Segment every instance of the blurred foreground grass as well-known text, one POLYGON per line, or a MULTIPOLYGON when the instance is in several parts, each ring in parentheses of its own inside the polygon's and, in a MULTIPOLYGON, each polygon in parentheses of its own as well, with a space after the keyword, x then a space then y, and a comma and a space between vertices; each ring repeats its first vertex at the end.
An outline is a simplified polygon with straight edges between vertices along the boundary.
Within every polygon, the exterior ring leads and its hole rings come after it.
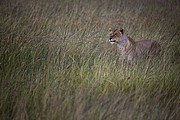
POLYGON ((81 119, 86 120, 107 120, 111 119, 128 120, 176 120, 180 119, 180 44, 180 4, 178 0, 174 0, 170 1, 166 0, 162 1, 158 0, 125 0, 127 1, 109 0, 100 1, 92 0, 63 0, 40 0, 38 1, 34 0, 30 1, 26 0, 0 0, 0 85, 0 120, 11 119, 17 120, 32 119, 52 120, 56 119, 69 120, 81 119), (125 28, 126 32, 135 39, 149 38, 158 40, 162 44, 163 54, 160 59, 146 60, 132 67, 125 65, 119 63, 116 47, 109 44, 107 40, 108 27, 116 27, 125 28))

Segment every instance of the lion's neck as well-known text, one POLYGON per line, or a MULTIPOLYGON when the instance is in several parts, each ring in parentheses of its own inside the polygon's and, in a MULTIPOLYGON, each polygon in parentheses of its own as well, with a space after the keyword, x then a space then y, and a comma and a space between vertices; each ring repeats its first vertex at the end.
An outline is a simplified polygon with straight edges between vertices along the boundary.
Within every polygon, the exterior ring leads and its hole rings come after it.
POLYGON ((136 42, 131 38, 127 36, 126 35, 127 40, 126 38, 126 44, 124 46, 124 50, 125 54, 127 52, 133 51, 136 47, 136 42))

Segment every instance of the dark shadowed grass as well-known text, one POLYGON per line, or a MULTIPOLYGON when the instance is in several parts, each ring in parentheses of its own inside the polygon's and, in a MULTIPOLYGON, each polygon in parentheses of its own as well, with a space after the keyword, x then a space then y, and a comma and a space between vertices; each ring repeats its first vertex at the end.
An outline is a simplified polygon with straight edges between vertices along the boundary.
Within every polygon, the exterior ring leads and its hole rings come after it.
POLYGON ((20 120, 23 119, 45 119, 49 120, 60 119, 64 120, 75 119, 95 120, 98 119, 103 120, 107 119, 134 120, 177 120, 180 118, 179 114, 180 100, 180 71, 179 58, 180 54, 179 43, 180 36, 179 26, 180 14, 179 16, 180 5, 177 0, 160 2, 162 1, 139 0, 135 1, 131 0, 123 1, 111 0, 99 1, 91 0, 82 1, 78 0, 62 1, 52 0, 54 1, 44 0, 37 1, 17 0, 3 0, 0 3, 1 18, 0 19, 0 116, 1 120, 10 119, 20 120), (145 60, 141 60, 136 64, 133 65, 123 64, 118 61, 118 54, 115 46, 109 44, 107 35, 109 27, 116 27, 124 28, 129 35, 136 40, 146 38, 158 40, 161 44, 162 52, 160 56, 152 59, 145 60))

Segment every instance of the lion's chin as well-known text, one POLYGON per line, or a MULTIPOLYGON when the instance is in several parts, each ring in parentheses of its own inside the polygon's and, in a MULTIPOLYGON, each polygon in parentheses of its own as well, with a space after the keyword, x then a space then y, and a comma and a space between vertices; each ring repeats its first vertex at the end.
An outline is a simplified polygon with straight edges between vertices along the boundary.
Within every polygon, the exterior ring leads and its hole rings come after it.
POLYGON ((111 44, 115 44, 115 42, 113 42, 109 40, 109 41, 111 44))

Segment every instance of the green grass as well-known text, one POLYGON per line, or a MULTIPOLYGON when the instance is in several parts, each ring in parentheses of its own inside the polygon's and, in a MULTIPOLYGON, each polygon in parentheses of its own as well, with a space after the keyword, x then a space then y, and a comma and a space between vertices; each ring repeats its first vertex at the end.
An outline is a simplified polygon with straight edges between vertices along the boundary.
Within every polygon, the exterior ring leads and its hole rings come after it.
POLYGON ((180 120, 180 47, 180 28, 180 4, 178 0, 173 0, 168 2, 168 0, 161 1, 149 0, 125 0, 127 1, 109 0, 100 1, 92 0, 59 0, 40 0, 38 1, 34 0, 30 1, 26 0, 2 0, 0 3, 0 82, 0 120, 7 120, 77 120, 159 120, 180 120), (123 64, 119 62, 116 47, 108 43, 108 29, 111 27, 124 28, 128 35, 136 40, 145 38, 154 39, 161 43, 162 51, 162 55, 158 58, 144 60, 133 66, 123 64))

